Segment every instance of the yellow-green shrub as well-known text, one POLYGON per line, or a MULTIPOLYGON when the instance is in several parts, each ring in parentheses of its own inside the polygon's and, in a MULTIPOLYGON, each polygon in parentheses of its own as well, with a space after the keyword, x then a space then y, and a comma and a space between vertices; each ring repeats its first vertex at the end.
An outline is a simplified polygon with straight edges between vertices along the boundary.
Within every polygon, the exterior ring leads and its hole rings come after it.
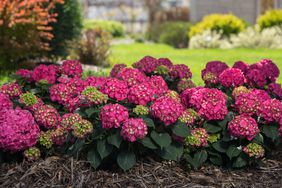
POLYGON ((200 34, 207 30, 216 31, 221 31, 224 36, 228 36, 231 34, 236 34, 242 31, 246 28, 246 23, 242 20, 232 14, 210 14, 212 15, 205 16, 202 21, 198 23, 191 28, 189 32, 189 37, 191 37, 195 35, 200 34))
POLYGON ((268 11, 264 14, 260 16, 257 20, 257 22, 261 29, 269 28, 270 27, 282 25, 282 9, 278 10, 272 10, 268 11))
POLYGON ((114 21, 103 20, 99 20, 87 19, 88 20, 84 20, 84 26, 83 26, 85 30, 92 29, 101 29, 106 32, 107 32, 113 36, 114 37, 121 37, 125 35, 125 29, 124 25, 120 22, 114 21))

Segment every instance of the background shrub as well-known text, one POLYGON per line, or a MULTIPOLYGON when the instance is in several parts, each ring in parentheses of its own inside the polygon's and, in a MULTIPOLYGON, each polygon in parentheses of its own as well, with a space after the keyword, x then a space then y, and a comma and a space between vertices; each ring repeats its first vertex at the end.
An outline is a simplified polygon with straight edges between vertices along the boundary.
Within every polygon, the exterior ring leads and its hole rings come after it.
POLYGON ((188 22, 165 22, 167 23, 153 25, 147 33, 147 39, 156 42, 164 43, 172 46, 176 48, 183 48, 188 46, 188 42, 189 40, 187 34, 191 26, 192 25, 188 22))
POLYGON ((51 23, 51 27, 53 28, 52 32, 54 36, 50 43, 50 46, 52 50, 50 51, 50 55, 61 56, 66 57, 68 54, 69 41, 76 39, 80 36, 82 28, 82 19, 80 3, 76 0, 64 0, 64 4, 57 4, 54 11, 58 14, 57 18, 57 22, 53 23, 51 23))
POLYGON ((89 19, 84 21, 84 28, 85 30, 90 29, 96 29, 100 28, 105 31, 109 33, 114 37, 121 37, 125 35, 125 29, 122 23, 115 21, 109 21, 95 20, 91 20, 89 19))
POLYGON ((210 14, 212 15, 205 16, 202 21, 198 23, 192 27, 191 28, 189 32, 189 36, 191 37, 197 34, 200 34, 207 30, 218 31, 222 31, 223 36, 229 36, 232 34, 236 34, 244 30, 246 26, 246 23, 242 20, 235 16, 231 14, 210 14))
POLYGON ((280 10, 271 10, 266 12, 265 14, 260 16, 257 20, 257 22, 261 29, 269 28, 270 27, 274 26, 278 26, 282 25, 282 9, 280 10))

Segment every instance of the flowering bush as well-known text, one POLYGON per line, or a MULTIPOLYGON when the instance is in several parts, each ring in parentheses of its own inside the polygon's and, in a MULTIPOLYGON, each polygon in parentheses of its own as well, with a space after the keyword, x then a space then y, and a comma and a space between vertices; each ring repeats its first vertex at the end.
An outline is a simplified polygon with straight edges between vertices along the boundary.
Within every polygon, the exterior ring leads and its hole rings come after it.
POLYGON ((0 95, 0 155, 12 156, 21 151, 27 160, 33 161, 51 154, 73 155, 86 158, 94 169, 115 162, 124 170, 128 170, 136 163, 136 159, 145 155, 153 155, 168 160, 177 160, 184 159, 189 167, 198 168, 205 162, 235 168, 241 168, 258 162, 264 157, 268 157, 271 153, 269 148, 274 149, 280 141, 282 133, 282 118, 281 85, 275 82, 280 72, 273 61, 265 59, 251 65, 238 61, 230 68, 223 62, 218 61, 208 62, 202 73, 202 77, 205 82, 205 87, 200 86, 196 87, 192 80, 192 74, 189 67, 185 65, 173 65, 169 59, 165 58, 158 59, 148 56, 133 64, 134 68, 128 68, 124 65, 117 65, 112 69, 110 77, 100 77, 90 76, 83 79, 81 66, 77 61, 69 60, 63 61, 61 66, 39 66, 32 71, 22 70, 18 71, 16 82, 2 85, 0 95))

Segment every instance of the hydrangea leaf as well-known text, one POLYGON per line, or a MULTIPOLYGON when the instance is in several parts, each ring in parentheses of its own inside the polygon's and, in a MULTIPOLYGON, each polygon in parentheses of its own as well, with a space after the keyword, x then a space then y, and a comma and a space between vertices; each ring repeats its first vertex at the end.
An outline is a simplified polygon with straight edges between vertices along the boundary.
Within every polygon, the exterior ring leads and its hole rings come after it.
POLYGON ((136 158, 135 154, 131 151, 123 151, 119 153, 117 157, 117 162, 120 167, 125 171, 128 170, 133 167, 136 163, 136 158))
POLYGON ((157 147, 155 143, 154 143, 150 137, 146 137, 140 141, 143 145, 144 146, 150 149, 158 149, 158 145, 157 147))
POLYGON ((170 145, 172 141, 170 135, 167 133, 157 133, 156 131, 152 131, 151 134, 151 138, 162 148, 170 145))
POLYGON ((102 161, 102 160, 99 154, 95 149, 90 149, 92 150, 89 150, 87 155, 87 159, 90 163, 93 168, 97 169, 100 165, 102 161))
POLYGON ((241 152, 236 146, 230 146, 227 150, 226 152, 227 156, 231 159, 238 156, 241 152))
POLYGON ((109 144, 108 145, 105 139, 103 140, 99 140, 97 143, 97 150, 101 158, 103 159, 109 155, 112 151, 113 150, 113 146, 109 144))

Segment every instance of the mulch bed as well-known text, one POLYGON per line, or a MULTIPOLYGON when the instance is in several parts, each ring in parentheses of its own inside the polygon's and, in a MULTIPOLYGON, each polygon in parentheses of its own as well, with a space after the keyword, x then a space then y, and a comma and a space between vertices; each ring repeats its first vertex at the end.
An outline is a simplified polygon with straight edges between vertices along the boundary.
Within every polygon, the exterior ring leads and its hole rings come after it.
POLYGON ((128 172, 115 172, 103 170, 93 171, 86 161, 76 160, 72 158, 66 158, 52 157, 33 163, 24 162, 19 164, 4 164, 0 165, 0 187, 84 187, 134 187, 178 187, 223 187, 275 187, 280 188, 282 184, 282 150, 276 152, 273 159, 264 161, 265 166, 258 168, 250 168, 243 170, 232 171, 213 166, 207 166, 197 170, 193 170, 189 172, 185 171, 180 165, 173 162, 159 162, 153 161, 141 162, 128 172))

